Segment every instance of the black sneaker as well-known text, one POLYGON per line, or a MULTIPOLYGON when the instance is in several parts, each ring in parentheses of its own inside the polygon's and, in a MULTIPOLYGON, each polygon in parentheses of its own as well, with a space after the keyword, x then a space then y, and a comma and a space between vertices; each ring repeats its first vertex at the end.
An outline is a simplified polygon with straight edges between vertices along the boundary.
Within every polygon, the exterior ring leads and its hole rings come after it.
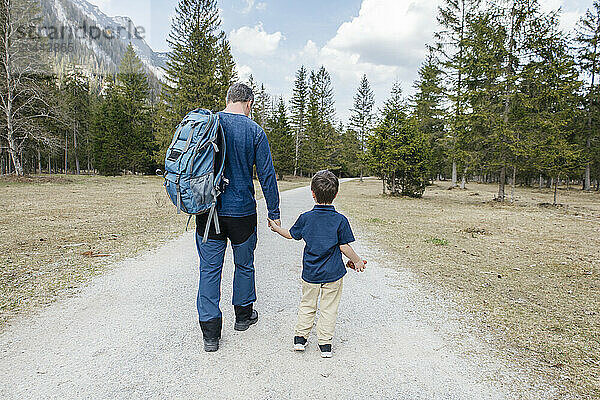
POLYGON ((258 313, 256 310, 252 310, 252 312, 250 316, 250 318, 243 320, 238 321, 237 318, 233 328, 237 331, 243 331, 247 330, 250 326, 250 325, 255 324, 258 320, 258 313))
POLYGON ((307 343, 307 339, 301 336, 295 336, 294 339, 294 350, 297 351, 304 351, 307 343))
POLYGON ((319 346, 321 353, 321 357, 324 358, 331 358, 332 356, 332 348, 331 344, 327 344, 323 345, 319 345, 319 346))

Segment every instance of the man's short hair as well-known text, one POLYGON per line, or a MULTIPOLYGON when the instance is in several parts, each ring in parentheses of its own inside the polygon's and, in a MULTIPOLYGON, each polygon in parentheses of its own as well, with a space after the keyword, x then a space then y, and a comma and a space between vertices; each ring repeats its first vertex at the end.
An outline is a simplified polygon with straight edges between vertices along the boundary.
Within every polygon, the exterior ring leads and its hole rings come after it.
POLYGON ((227 93, 226 100, 227 104, 232 103, 253 101, 254 97, 253 90, 248 86, 242 83, 236 83, 231 85, 227 93))
POLYGON ((324 204, 331 204, 338 193, 339 185, 338 179, 330 170, 323 170, 316 173, 313 177, 311 183, 311 189, 315 195, 317 203, 324 204))

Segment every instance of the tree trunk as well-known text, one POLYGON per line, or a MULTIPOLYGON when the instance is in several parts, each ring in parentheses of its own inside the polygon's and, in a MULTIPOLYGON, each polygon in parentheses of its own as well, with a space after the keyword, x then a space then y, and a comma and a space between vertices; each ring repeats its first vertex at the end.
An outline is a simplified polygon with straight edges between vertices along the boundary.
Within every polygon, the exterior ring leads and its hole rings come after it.
POLYGON ((80 168, 78 156, 77 151, 77 139, 75 125, 74 123, 73 135, 73 139, 74 145, 73 153, 75 158, 76 170, 76 174, 79 175, 80 175, 80 168))
POLYGON ((554 182, 554 203, 552 203, 556 206, 558 203, 558 189, 557 191, 559 178, 558 175, 554 182))
POLYGON ((48 156, 48 173, 50 176, 52 172, 51 167, 51 156, 49 151, 48 156))
MULTIPOLYGON (((589 153, 591 146, 592 122, 591 103, 591 99, 588 106, 588 129, 586 141, 586 147, 589 153)), ((587 191, 591 190, 590 179, 590 162, 588 162, 585 169, 585 173, 583 185, 583 190, 587 191)), ((596 74, 596 56, 593 57, 592 64, 592 70, 590 88, 590 97, 594 90, 596 74)), ((594 55, 596 55, 597 47, 598 43, 594 40, 594 55)))
POLYGON ((386 193, 386 187, 385 176, 383 176, 382 179, 382 194, 385 195, 386 193))
POLYGON ((456 161, 453 161, 452 166, 452 176, 451 185, 452 187, 456 187, 457 185, 457 166, 456 161))
POLYGON ((5 70, 5 79, 8 84, 7 85, 6 103, 4 107, 6 121, 6 131, 8 147, 8 151, 13 162, 14 170, 18 176, 22 176, 23 174, 22 162, 20 161, 17 153, 17 149, 15 137, 13 115, 13 103, 14 97, 13 88, 14 88, 12 76, 11 59, 9 34, 12 27, 7 25, 11 23, 10 19, 11 9, 7 9, 3 11, 8 14, 5 19, 4 46, 4 52, 3 67, 5 70))
POLYGON ((513 172, 511 186, 511 203, 513 203, 515 198, 514 197, 515 188, 516 182, 516 166, 513 166, 513 172))
MULTIPOLYGON (((585 174, 584 179, 583 190, 588 191, 592 190, 591 189, 591 167, 590 162, 588 162, 585 169, 585 174)), ((589 151, 591 147, 591 141, 589 136, 588 136, 586 145, 588 150, 589 151)))
POLYGON ((68 138, 66 132, 65 135, 65 141, 64 164, 64 172, 66 176, 68 173, 68 138))
MULTIPOLYGON (((17 176, 22 176, 23 172, 22 163, 19 157, 19 155, 16 149, 16 144, 13 138, 12 133, 8 133, 8 152, 12 161, 13 169, 17 176)), ((10 127, 9 130, 13 130, 10 127)))
POLYGON ((294 172, 294 176, 297 176, 298 171, 299 155, 300 134, 301 129, 301 127, 296 133, 295 149, 295 153, 294 172))
POLYGON ((466 187, 466 177, 468 169, 468 168, 466 165, 463 170, 463 173, 461 179, 461 183, 460 187, 461 189, 465 189, 466 187))
POLYGON ((500 171, 498 196, 497 200, 501 202, 505 201, 505 187, 506 171, 506 167, 504 166, 503 165, 500 171))
POLYGON ((544 180, 542 174, 540 174, 539 177, 539 189, 541 190, 543 187, 544 180))
POLYGON ((360 172, 360 182, 363 182, 363 167, 361 163, 360 172))
POLYGON ((42 170, 41 153, 39 147, 37 147, 37 154, 38 170, 38 174, 42 175, 42 170))

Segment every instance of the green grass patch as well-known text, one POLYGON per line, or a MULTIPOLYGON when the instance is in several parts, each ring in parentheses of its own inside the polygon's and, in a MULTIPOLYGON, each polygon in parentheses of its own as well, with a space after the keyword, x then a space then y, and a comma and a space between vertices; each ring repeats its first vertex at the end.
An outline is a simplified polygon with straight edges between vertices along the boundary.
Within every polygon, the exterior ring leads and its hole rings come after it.
POLYGON ((432 244, 436 246, 445 246, 449 244, 448 240, 443 238, 432 237, 432 238, 427 239, 426 242, 432 244))

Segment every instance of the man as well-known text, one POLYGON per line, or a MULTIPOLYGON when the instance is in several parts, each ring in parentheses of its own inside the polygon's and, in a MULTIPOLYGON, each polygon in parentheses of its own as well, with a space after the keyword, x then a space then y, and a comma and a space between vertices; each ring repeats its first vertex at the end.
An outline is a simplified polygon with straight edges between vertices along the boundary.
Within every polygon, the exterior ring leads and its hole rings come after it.
POLYGON ((254 96, 251 88, 241 83, 236 83, 229 88, 226 100, 227 106, 219 115, 220 124, 224 131, 226 144, 226 156, 224 176, 229 180, 229 184, 219 198, 217 208, 221 233, 216 235, 214 224, 210 224, 207 243, 202 243, 208 216, 204 214, 196 217, 196 244, 200 260, 199 265, 200 273, 197 306, 200 324, 203 334, 205 351, 218 351, 222 325, 222 315, 219 307, 221 275, 228 239, 231 243, 235 268, 233 286, 233 303, 236 316, 234 330, 242 331, 258 321, 258 312, 252 308, 256 300, 254 266, 254 252, 257 241, 256 228, 257 224, 256 201, 254 197, 253 172, 254 165, 267 205, 269 218, 280 224, 279 194, 269 146, 264 130, 249 118, 254 96))

